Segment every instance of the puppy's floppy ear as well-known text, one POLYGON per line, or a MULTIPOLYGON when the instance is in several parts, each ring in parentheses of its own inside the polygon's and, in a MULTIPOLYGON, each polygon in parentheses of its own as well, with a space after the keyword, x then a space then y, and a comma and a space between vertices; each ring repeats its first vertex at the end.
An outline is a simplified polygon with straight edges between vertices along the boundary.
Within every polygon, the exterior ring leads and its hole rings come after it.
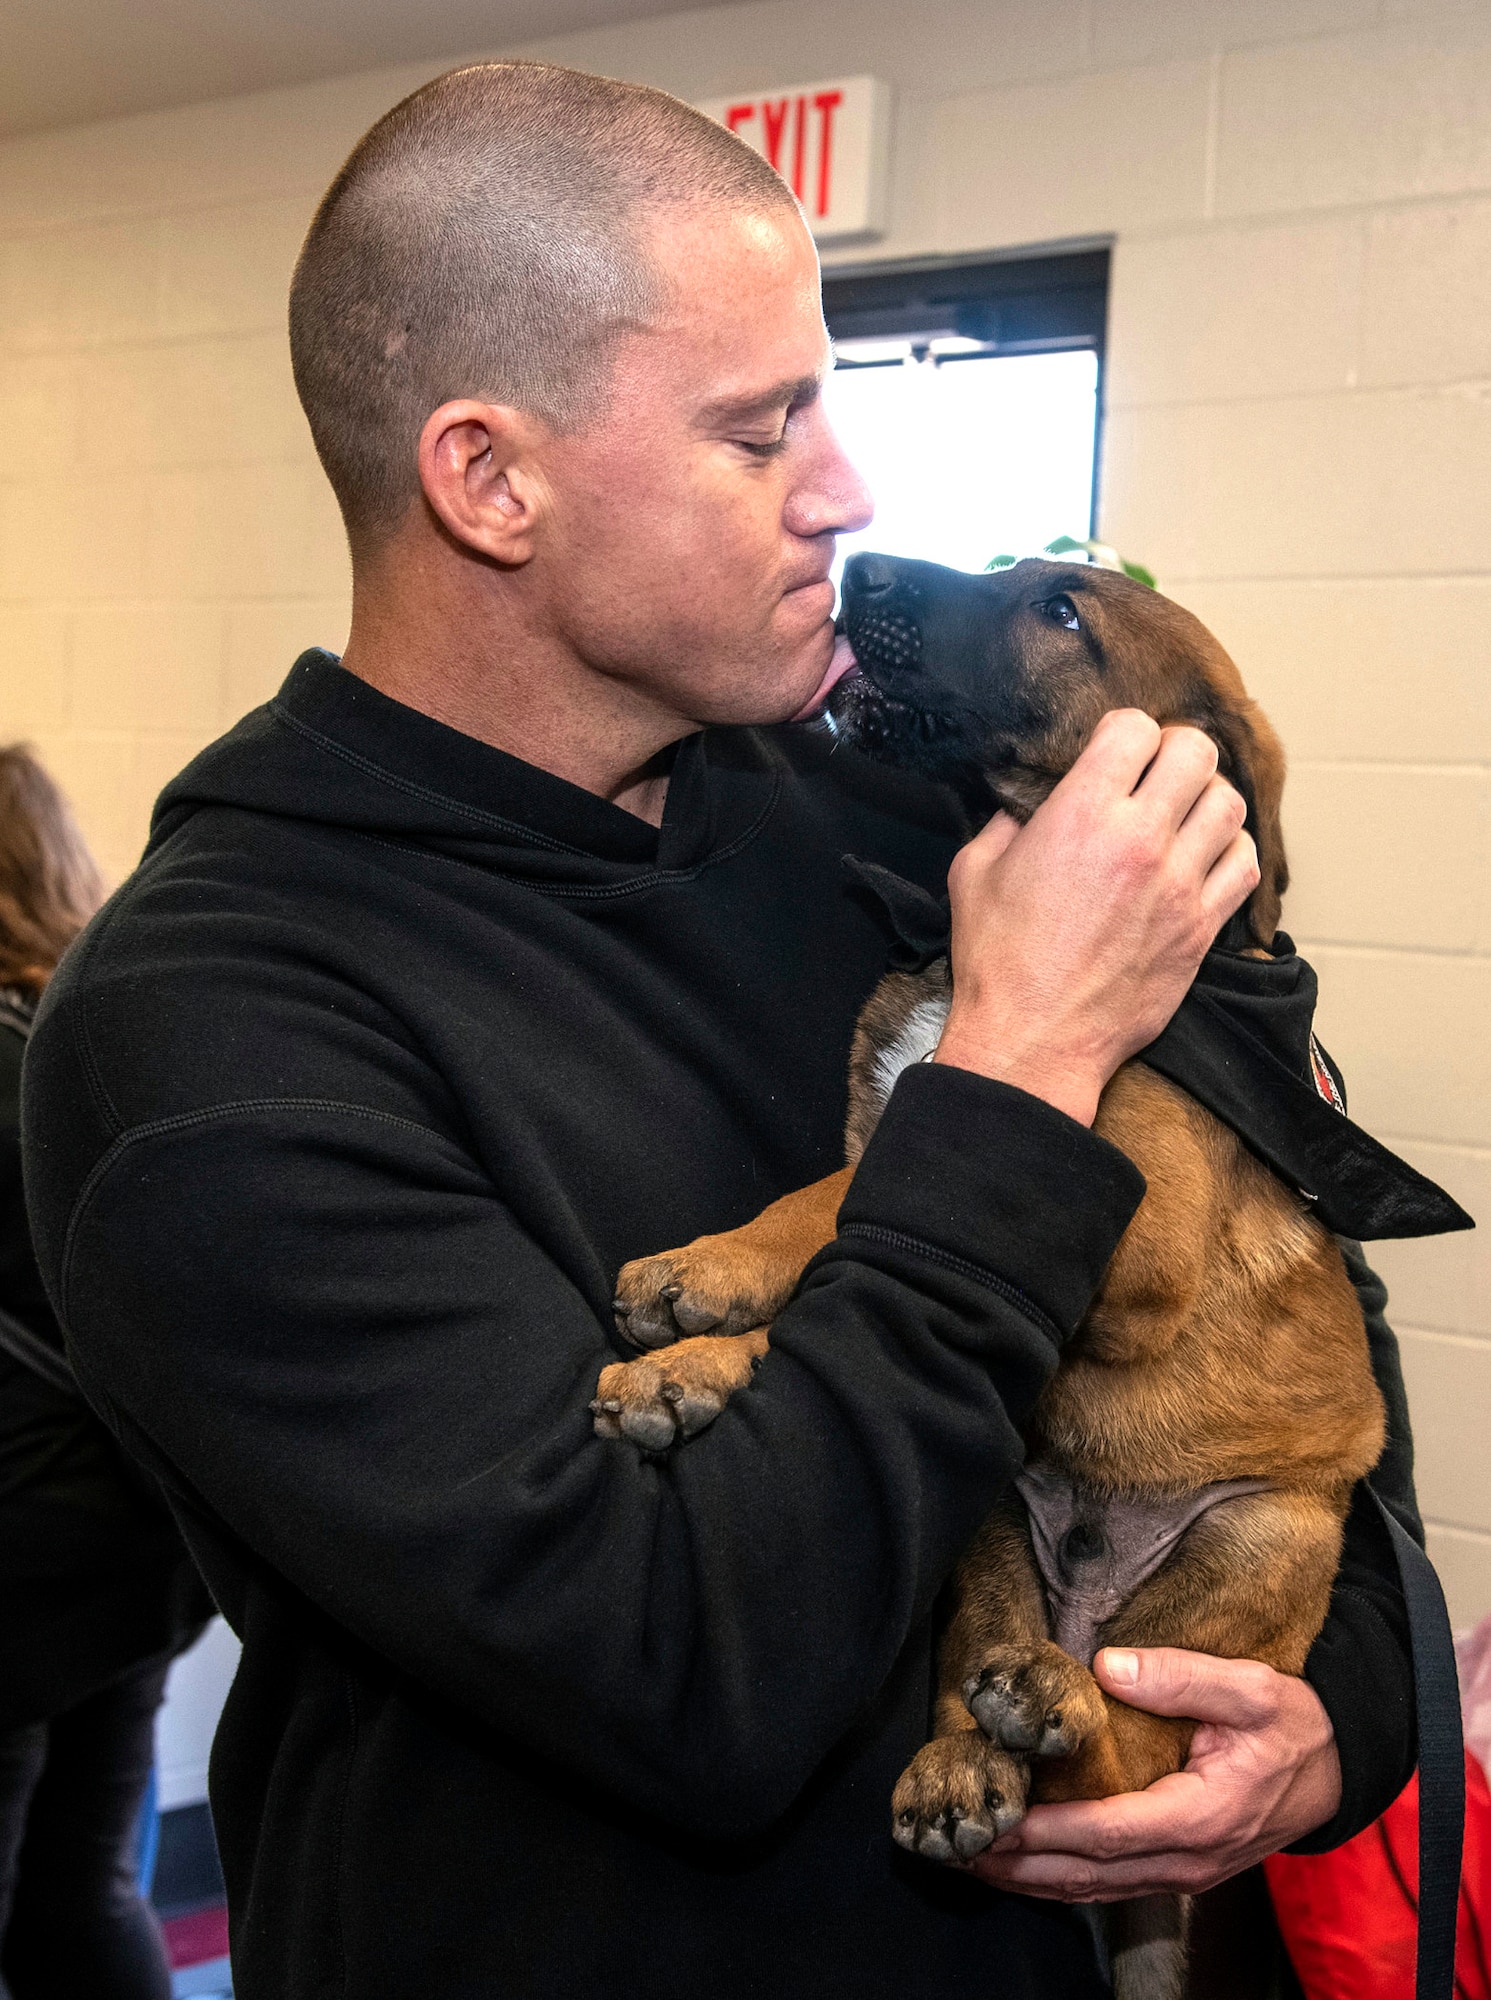
MULTIPOLYGON (((1261 879, 1246 907, 1247 924, 1257 944, 1268 947, 1278 926, 1289 875, 1280 821, 1286 762, 1282 744, 1261 708, 1249 696, 1236 666, 1214 635, 1190 612, 1153 592, 1131 585, 1132 598, 1110 589, 1106 595, 1133 608, 1132 634, 1141 642, 1134 655, 1153 694, 1138 701, 1160 720, 1187 721, 1209 732, 1219 747, 1219 772, 1243 794, 1248 808, 1247 824, 1257 848, 1261 879), (1163 710, 1150 704, 1156 698, 1167 706, 1163 710)), ((1127 679, 1134 685, 1132 665, 1127 679)))
POLYGON ((1241 791, 1249 807, 1248 826, 1257 846, 1261 879, 1246 907, 1249 926, 1258 944, 1268 947, 1278 927, 1283 897, 1290 879, 1281 826, 1282 795, 1286 766, 1282 743, 1261 709, 1250 699, 1225 710, 1213 726, 1221 751, 1220 772, 1241 791))

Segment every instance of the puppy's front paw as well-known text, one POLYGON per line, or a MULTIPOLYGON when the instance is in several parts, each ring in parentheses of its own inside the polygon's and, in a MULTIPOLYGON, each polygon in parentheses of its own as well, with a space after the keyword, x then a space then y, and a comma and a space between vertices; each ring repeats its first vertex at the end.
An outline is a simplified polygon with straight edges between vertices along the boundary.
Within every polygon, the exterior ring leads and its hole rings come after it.
POLYGON ((618 1331, 630 1344, 651 1350, 690 1337, 713 1333, 733 1337, 770 1323, 790 1293, 795 1274, 782 1282, 779 1274, 762 1271, 759 1258, 734 1245, 729 1233, 626 1264, 619 1275, 613 1306, 618 1331))
POLYGON ((732 1393, 748 1383, 768 1343, 764 1329, 739 1337, 700 1338, 680 1342, 663 1354, 609 1365, 601 1372, 597 1395, 590 1405, 598 1437, 626 1440, 646 1451, 659 1452, 707 1427, 717 1417, 732 1393))
POLYGON ((968 1730, 925 1743, 899 1780, 892 1799, 892 1835, 899 1845, 925 1858, 941 1862, 967 1862, 1020 1822, 1024 1815, 1029 1775, 1024 1765, 977 1731, 968 1730))
POLYGON ((962 1690, 966 1705, 986 1735, 1006 1749, 1041 1758, 1068 1756, 1102 1726, 1105 1713, 1101 1695, 1089 1671, 1049 1642, 1037 1648, 1011 1646, 992 1649, 981 1667, 965 1681, 962 1690))

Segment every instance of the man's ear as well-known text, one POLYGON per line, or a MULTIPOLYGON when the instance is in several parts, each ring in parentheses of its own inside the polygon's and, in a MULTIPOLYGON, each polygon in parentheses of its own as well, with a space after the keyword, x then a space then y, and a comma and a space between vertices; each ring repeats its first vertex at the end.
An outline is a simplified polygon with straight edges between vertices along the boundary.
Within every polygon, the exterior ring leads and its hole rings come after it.
POLYGON ((442 405, 429 416, 420 434, 418 458, 420 481, 425 498, 449 533, 462 544, 508 566, 526 563, 534 553, 534 533, 546 497, 536 472, 532 454, 543 430, 536 420, 512 408, 463 398, 442 405))

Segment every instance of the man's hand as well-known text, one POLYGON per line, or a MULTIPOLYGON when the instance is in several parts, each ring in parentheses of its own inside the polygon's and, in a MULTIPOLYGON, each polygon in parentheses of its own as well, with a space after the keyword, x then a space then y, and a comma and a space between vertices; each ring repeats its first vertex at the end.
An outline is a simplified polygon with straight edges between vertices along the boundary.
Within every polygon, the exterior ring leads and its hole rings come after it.
POLYGON ((991 1884, 1024 1894, 1070 1902, 1109 1901, 1160 1892, 1197 1893, 1308 1834, 1334 1815, 1342 1785, 1332 1726, 1318 1698, 1308 1684, 1253 1661, 1229 1661, 1175 1649, 1157 1648, 1134 1652, 1107 1649, 1097 1655, 1093 1670, 1106 1691, 1143 1710, 1200 1719, 1186 1767, 1144 1790, 1093 1802, 1034 1806, 1019 1828, 976 1859, 974 1871, 991 1884))
POLYGON ((954 999, 936 1059, 1016 1085, 1090 1124, 1102 1089, 1121 1064, 1155 1038, 1182 1000, 1216 932, 1259 883, 1256 849, 1243 829, 1246 807, 1238 792, 1218 776, 1216 745, 1198 729, 1160 726, 1138 710, 1117 710, 1103 717, 1085 751, 1023 829, 1002 813, 956 856, 950 873, 954 999))

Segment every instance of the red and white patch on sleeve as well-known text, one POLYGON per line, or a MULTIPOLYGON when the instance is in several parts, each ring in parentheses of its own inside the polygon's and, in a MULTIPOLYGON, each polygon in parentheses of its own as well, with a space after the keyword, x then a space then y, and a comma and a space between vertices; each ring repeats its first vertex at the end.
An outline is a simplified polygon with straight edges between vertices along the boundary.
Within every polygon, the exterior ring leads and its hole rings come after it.
POLYGON ((1309 1049, 1312 1077, 1318 1095, 1344 1116, 1346 1112, 1346 1107, 1333 1075, 1313 1032, 1310 1038, 1309 1049))

